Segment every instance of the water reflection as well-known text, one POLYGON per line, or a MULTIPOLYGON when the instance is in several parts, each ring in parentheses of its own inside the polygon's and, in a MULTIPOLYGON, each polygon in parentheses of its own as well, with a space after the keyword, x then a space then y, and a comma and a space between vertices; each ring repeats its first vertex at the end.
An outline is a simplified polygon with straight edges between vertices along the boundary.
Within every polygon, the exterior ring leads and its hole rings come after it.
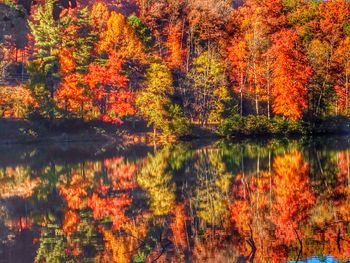
POLYGON ((155 151, 146 147, 111 149, 93 148, 90 144, 86 149, 81 145, 71 148, 34 146, 28 147, 13 147, 11 151, 4 149, 0 155, 0 262, 215 262, 303 262, 342 262, 350 259, 350 148, 349 139, 345 137, 307 141, 281 141, 275 140, 259 142, 244 141, 237 143, 214 142, 200 145, 182 144, 163 147, 155 151))

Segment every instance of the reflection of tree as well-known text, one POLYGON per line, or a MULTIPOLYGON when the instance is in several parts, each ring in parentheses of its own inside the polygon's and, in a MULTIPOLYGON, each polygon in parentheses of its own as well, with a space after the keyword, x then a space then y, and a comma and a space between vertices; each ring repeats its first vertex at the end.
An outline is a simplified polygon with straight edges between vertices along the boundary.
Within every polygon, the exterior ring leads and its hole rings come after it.
POLYGON ((220 156, 217 151, 213 151, 204 149, 199 155, 195 165, 195 172, 197 180, 195 191, 195 196, 192 198, 197 211, 197 215, 207 223, 210 225, 222 225, 228 217, 228 192, 230 187, 230 183, 232 178, 232 174, 227 172, 224 163, 221 161, 220 156))
POLYGON ((87 183, 85 179, 80 174, 74 173, 70 179, 70 181, 69 186, 66 186, 62 185, 60 189, 60 194, 63 196, 67 203, 67 207, 73 209, 80 209, 84 207, 86 207, 86 201, 84 204, 84 200, 87 195, 87 183))
POLYGON ((46 257, 60 262, 75 258, 92 258, 103 255, 101 245, 103 237, 108 245, 107 237, 116 239, 124 235, 117 231, 128 224, 129 220, 125 213, 132 201, 130 192, 135 186, 133 176, 136 170, 135 164, 125 162, 122 157, 113 159, 108 159, 103 162, 87 162, 74 168, 69 169, 65 169, 66 173, 62 174, 58 181, 57 187, 61 196, 64 200, 67 208, 62 218, 54 215, 41 219, 43 226, 43 230, 39 239, 40 245, 37 256, 37 260, 40 261, 46 257), (94 222, 99 223, 111 223, 112 229, 96 226, 94 222), (59 249, 63 251, 62 254, 57 255, 59 249))
POLYGON ((143 218, 139 217, 133 221, 129 220, 123 224, 123 233, 116 233, 112 231, 107 229, 103 226, 100 228, 105 244, 103 251, 97 256, 98 262, 112 262, 124 263, 130 262, 133 257, 137 252, 142 245, 142 241, 141 240, 145 237, 147 229, 143 218))
MULTIPOLYGON (((298 235, 305 235, 303 226, 307 223, 310 215, 310 210, 315 202, 315 197, 309 182, 308 175, 308 165, 304 162, 302 154, 296 150, 292 150, 287 153, 278 156, 273 159, 273 170, 270 169, 270 165, 266 166, 266 170, 262 170, 260 166, 259 155, 257 156, 256 169, 253 174, 245 174, 243 170, 236 178, 233 189, 233 194, 234 200, 231 209, 231 216, 236 228, 243 237, 248 241, 248 237, 252 237, 257 249, 256 257, 260 259, 268 259, 273 262, 279 262, 287 259, 293 251, 297 251, 295 256, 290 259, 296 259, 299 251, 298 240, 298 235)), ((251 245, 247 246, 243 240, 242 245, 238 247, 238 251, 242 254, 248 254, 252 249, 251 245)), ((270 164, 270 156, 267 163, 270 164)))
POLYGON ((4 198, 13 196, 17 196, 28 197, 32 195, 34 189, 37 185, 39 181, 38 179, 34 179, 30 178, 30 168, 26 166, 18 166, 16 167, 8 167, 0 169, 0 197, 4 198))
POLYGON ((58 263, 62 262, 66 262, 70 259, 66 252, 66 247, 67 243, 65 238, 63 234, 59 229, 59 225, 51 225, 51 227, 41 227, 41 235, 39 241, 40 243, 35 260, 35 262, 42 262, 42 261, 58 263))
POLYGON ((309 210, 315 202, 315 198, 310 185, 308 175, 308 166, 303 160, 301 153, 297 151, 291 151, 293 152, 275 158, 273 168, 274 166, 275 176, 273 177, 274 197, 273 205, 272 207, 271 220, 276 227, 275 234, 284 241, 287 246, 297 239, 295 229, 299 229, 300 225, 305 223, 309 216, 309 210))
POLYGON ((186 229, 186 220, 188 219, 185 213, 185 205, 183 204, 176 204, 173 210, 173 219, 170 224, 170 227, 172 231, 173 237, 173 242, 177 247, 182 249, 186 249, 187 244, 186 229))
POLYGON ((268 259, 274 262, 271 243, 275 239, 271 235, 271 223, 268 219, 270 215, 271 203, 271 182, 272 174, 267 171, 261 171, 259 167, 259 161, 257 161, 256 171, 252 174, 247 174, 243 173, 236 176, 232 192, 233 196, 233 204, 231 207, 231 217, 236 228, 242 239, 237 245, 237 250, 242 256, 248 258, 254 251, 255 246, 256 248, 256 253, 255 257, 259 259, 268 259))
POLYGON ((157 152, 156 152, 154 156, 149 155, 147 162, 142 168, 140 172, 137 177, 137 182, 142 188, 146 190, 149 201, 150 208, 154 215, 158 216, 166 215, 171 211, 173 206, 175 202, 175 185, 172 180, 172 176, 168 170, 168 160, 170 152, 170 148, 165 148, 157 152))
MULTIPOLYGON (((329 254, 344 262, 350 258, 350 201, 350 160, 348 151, 330 151, 320 149, 302 152, 294 145, 271 142, 266 146, 254 144, 213 145, 198 147, 189 145, 167 146, 137 163, 129 163, 122 156, 95 162, 88 161, 75 165, 58 165, 53 162, 35 169, 28 166, 6 167, 0 170, 0 194, 0 231, 6 235, 20 236, 22 231, 33 231, 38 238, 33 241, 38 248, 36 262, 79 262, 83 261, 106 262, 149 262, 156 259, 160 262, 178 261, 197 262, 219 262, 247 260, 256 246, 255 260, 259 262, 278 262, 297 259, 300 249, 299 236, 303 248, 300 257, 305 259, 313 255, 329 254), (20 206, 21 213, 11 212, 16 209, 4 200, 8 199, 26 202, 20 206), (139 166, 141 170, 135 175, 139 166)), ((9 241, 2 238, 2 242, 9 241)))

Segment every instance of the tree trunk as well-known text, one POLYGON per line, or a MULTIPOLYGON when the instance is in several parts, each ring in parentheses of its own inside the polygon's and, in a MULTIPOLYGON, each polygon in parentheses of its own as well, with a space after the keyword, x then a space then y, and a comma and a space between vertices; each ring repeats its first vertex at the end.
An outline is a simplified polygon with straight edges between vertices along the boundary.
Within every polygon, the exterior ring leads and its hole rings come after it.
POLYGON ((348 78, 348 74, 346 74, 345 81, 345 90, 346 94, 345 97, 346 101, 345 102, 345 113, 348 114, 349 100, 348 98, 349 96, 348 78))
POLYGON ((243 84, 244 86, 243 81, 243 72, 241 72, 241 76, 240 87, 240 115, 242 118, 243 114, 243 84))

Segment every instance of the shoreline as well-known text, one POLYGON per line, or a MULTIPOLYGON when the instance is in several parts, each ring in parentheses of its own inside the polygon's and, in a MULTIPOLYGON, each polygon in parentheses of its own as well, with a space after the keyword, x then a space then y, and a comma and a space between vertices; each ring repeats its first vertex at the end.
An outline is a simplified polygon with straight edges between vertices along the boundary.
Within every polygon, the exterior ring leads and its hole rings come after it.
MULTIPOLYGON (((87 122, 79 120, 61 120, 57 123, 40 122, 36 121, 13 119, 0 119, 0 145, 21 145, 40 144, 79 143, 109 144, 135 145, 150 145, 154 144, 153 131, 144 123, 127 122, 120 126, 94 121, 87 122)), ((201 140, 217 140, 240 141, 248 139, 290 139, 307 138, 329 136, 346 136, 350 134, 342 129, 337 130, 330 132, 307 133, 277 134, 266 133, 252 134, 245 134, 239 133, 227 136, 224 136, 217 133, 217 128, 212 125, 207 127, 198 125, 193 125, 192 134, 179 138, 167 138, 157 135, 156 140, 156 144, 161 144, 181 142, 189 142, 201 140)))

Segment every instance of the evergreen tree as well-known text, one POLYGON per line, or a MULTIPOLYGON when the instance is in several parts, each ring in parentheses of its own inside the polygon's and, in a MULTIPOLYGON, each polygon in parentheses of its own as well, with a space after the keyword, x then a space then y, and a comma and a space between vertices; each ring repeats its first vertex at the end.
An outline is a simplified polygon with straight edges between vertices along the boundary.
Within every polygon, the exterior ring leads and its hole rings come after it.
POLYGON ((59 67, 58 62, 58 57, 59 51, 62 41, 61 31, 64 26, 61 20, 55 20, 53 14, 54 0, 49 0, 38 6, 37 12, 33 16, 33 21, 28 22, 34 39, 34 58, 29 67, 30 79, 29 86, 35 99, 37 100, 39 108, 39 113, 44 117, 54 118, 55 114, 55 109, 54 96, 57 84, 60 78, 58 71, 59 67))
POLYGON ((140 39, 146 48, 147 49, 151 49, 154 45, 155 40, 154 39, 149 28, 136 16, 132 15, 132 16, 127 17, 127 22, 134 30, 139 39, 140 39))

